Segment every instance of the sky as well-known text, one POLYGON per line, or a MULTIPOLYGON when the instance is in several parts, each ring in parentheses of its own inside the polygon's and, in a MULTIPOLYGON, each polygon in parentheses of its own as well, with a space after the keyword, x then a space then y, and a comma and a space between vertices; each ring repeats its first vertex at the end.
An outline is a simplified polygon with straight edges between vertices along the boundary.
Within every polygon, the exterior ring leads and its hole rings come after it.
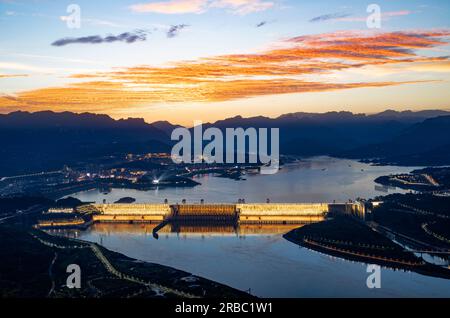
POLYGON ((294 112, 350 111, 356 113, 374 113, 389 109, 399 110, 450 109, 450 2, 445 0, 341 0, 162 0, 72 1, 52 0, 0 0, 0 113, 44 110, 103 113, 115 118, 142 117, 148 122, 163 120, 186 125, 192 124, 194 120, 211 121, 239 115, 246 117, 263 115, 273 117, 294 112))

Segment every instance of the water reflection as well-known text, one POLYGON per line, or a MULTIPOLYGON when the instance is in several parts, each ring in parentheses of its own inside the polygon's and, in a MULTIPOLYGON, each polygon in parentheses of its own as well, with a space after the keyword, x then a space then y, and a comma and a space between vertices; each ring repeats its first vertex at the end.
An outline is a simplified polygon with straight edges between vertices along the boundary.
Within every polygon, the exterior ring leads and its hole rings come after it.
POLYGON ((254 295, 262 297, 450 297, 450 285, 447 280, 425 276, 410 272, 386 268, 382 268, 382 289, 371 290, 366 287, 367 273, 367 264, 348 261, 299 247, 285 240, 281 235, 298 226, 294 225, 245 225, 235 228, 231 226, 217 227, 180 226, 176 227, 168 226, 161 230, 158 240, 154 239, 152 233, 156 225, 148 224, 96 224, 86 231, 59 231, 59 235, 65 235, 101 244, 107 248, 133 258, 177 268, 242 290, 251 289, 254 295))
MULTIPOLYGON (((288 224, 284 225, 282 224, 266 225, 240 224, 235 226, 231 225, 198 225, 174 223, 169 223, 157 232, 161 235, 168 234, 189 234, 189 236, 224 236, 277 235, 282 235, 294 229, 303 226, 301 225, 288 224)), ((86 231, 104 235, 116 235, 120 234, 135 235, 152 235, 154 230, 159 225, 155 224, 133 224, 111 223, 95 223, 86 231)), ((50 230, 49 233, 53 234, 69 236, 75 238, 86 234, 82 231, 78 230, 50 230)))

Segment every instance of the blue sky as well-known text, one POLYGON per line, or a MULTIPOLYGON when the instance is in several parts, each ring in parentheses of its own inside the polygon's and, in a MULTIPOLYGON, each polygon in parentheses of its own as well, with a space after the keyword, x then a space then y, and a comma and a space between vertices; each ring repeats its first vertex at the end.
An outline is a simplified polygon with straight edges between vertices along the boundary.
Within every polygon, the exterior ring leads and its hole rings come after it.
MULTIPOLYGON (((374 1, 354 1, 230 0, 165 0, 88 1, 0 0, 0 77, 0 94, 15 96, 20 93, 48 87, 69 85, 75 81, 70 75, 113 71, 112 70, 143 65, 164 66, 168 63, 234 54, 251 54, 276 47, 285 40, 299 36, 327 34, 352 30, 366 32, 367 6, 374 1), (51 45, 58 40, 68 38, 76 39, 91 36, 117 35, 143 29, 146 33, 146 41, 91 44, 77 43, 61 46, 51 45), (78 4, 81 9, 81 29, 69 29, 61 17, 66 16, 66 7, 72 3, 78 4), (170 27, 185 25, 170 39, 167 34, 170 27), (173 15, 174 8, 182 8, 173 15), (138 9, 138 4, 145 4, 138 9)), ((420 108, 419 100, 412 105, 411 91, 417 96, 417 84, 411 84, 409 93, 407 85, 381 88, 360 88, 329 92, 282 94, 269 94, 224 100, 215 100, 207 105, 201 100, 147 102, 145 107, 132 106, 109 112, 113 117, 142 116, 149 120, 162 116, 175 120, 179 114, 190 114, 189 120, 206 112, 208 119, 225 117, 240 113, 247 115, 274 115, 294 111, 326 111, 330 109, 360 111, 377 111, 383 108, 420 108), (371 91, 382 90, 386 97, 375 106, 362 100, 371 91), (335 103, 336 97, 345 101, 358 100, 362 105, 343 103, 335 103), (271 106, 274 102, 280 104, 276 113, 271 106), (388 100, 394 95, 402 99, 392 101, 388 100)), ((376 2, 382 10, 382 27, 377 32, 449 30, 450 2, 444 1, 389 0, 376 2)), ((436 80, 440 83, 422 85, 423 99, 422 108, 448 108, 448 82, 449 72, 433 71, 414 72, 414 80, 436 80), (430 103, 427 94, 434 95, 441 91, 442 102, 436 104, 436 98, 430 103)), ((440 45, 423 51, 417 50, 418 56, 449 56, 449 45, 440 45)), ((354 82, 366 81, 366 74, 357 71, 344 74, 336 74, 335 80, 354 82)), ((382 81, 404 80, 412 74, 392 73, 382 81)), ((26 102, 23 106, 0 104, 0 111, 5 112, 17 109, 27 110, 26 102)), ((101 111, 86 105, 86 111, 101 111)))

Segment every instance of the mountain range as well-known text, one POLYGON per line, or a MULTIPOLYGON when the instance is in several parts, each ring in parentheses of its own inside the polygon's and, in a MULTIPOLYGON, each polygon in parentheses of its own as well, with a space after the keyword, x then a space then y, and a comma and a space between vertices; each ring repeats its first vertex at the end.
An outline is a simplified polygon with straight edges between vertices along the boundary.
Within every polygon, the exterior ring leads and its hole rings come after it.
MULTIPOLYGON (((222 120, 213 123, 203 124, 205 129, 213 126, 221 129, 241 127, 272 128, 280 128, 280 150, 282 154, 292 154, 304 156, 327 155, 360 159, 375 159, 381 163, 408 165, 450 165, 450 112, 438 110, 431 110, 415 112, 409 111, 400 112, 389 110, 381 113, 370 115, 346 112, 312 113, 293 113, 271 118, 261 116, 248 118, 239 116, 222 120)), ((170 135, 172 130, 181 126, 162 121, 149 124, 142 119, 134 118, 115 120, 108 116, 87 113, 79 114, 68 112, 57 113, 49 111, 32 113, 19 111, 0 116, 0 176, 15 175, 25 173, 59 169, 65 164, 74 165, 128 153, 170 152, 171 146, 170 135)))
POLYGON ((59 169, 65 164, 70 165, 80 164, 110 156, 131 153, 157 152, 169 150, 169 146, 161 141, 167 139, 167 135, 162 131, 146 123, 141 119, 115 120, 106 115, 63 113, 57 113, 47 111, 34 113, 22 112, 16 112, 0 116, 0 175, 11 175, 59 169))

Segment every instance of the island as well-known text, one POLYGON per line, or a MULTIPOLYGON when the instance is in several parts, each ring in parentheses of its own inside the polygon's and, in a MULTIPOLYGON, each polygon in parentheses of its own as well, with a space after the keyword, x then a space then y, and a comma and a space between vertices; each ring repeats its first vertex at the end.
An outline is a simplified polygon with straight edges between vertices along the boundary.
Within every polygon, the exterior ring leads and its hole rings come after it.
POLYGON ((114 203, 119 204, 130 204, 135 202, 136 200, 135 198, 129 197, 124 197, 120 199, 114 202, 114 203))

